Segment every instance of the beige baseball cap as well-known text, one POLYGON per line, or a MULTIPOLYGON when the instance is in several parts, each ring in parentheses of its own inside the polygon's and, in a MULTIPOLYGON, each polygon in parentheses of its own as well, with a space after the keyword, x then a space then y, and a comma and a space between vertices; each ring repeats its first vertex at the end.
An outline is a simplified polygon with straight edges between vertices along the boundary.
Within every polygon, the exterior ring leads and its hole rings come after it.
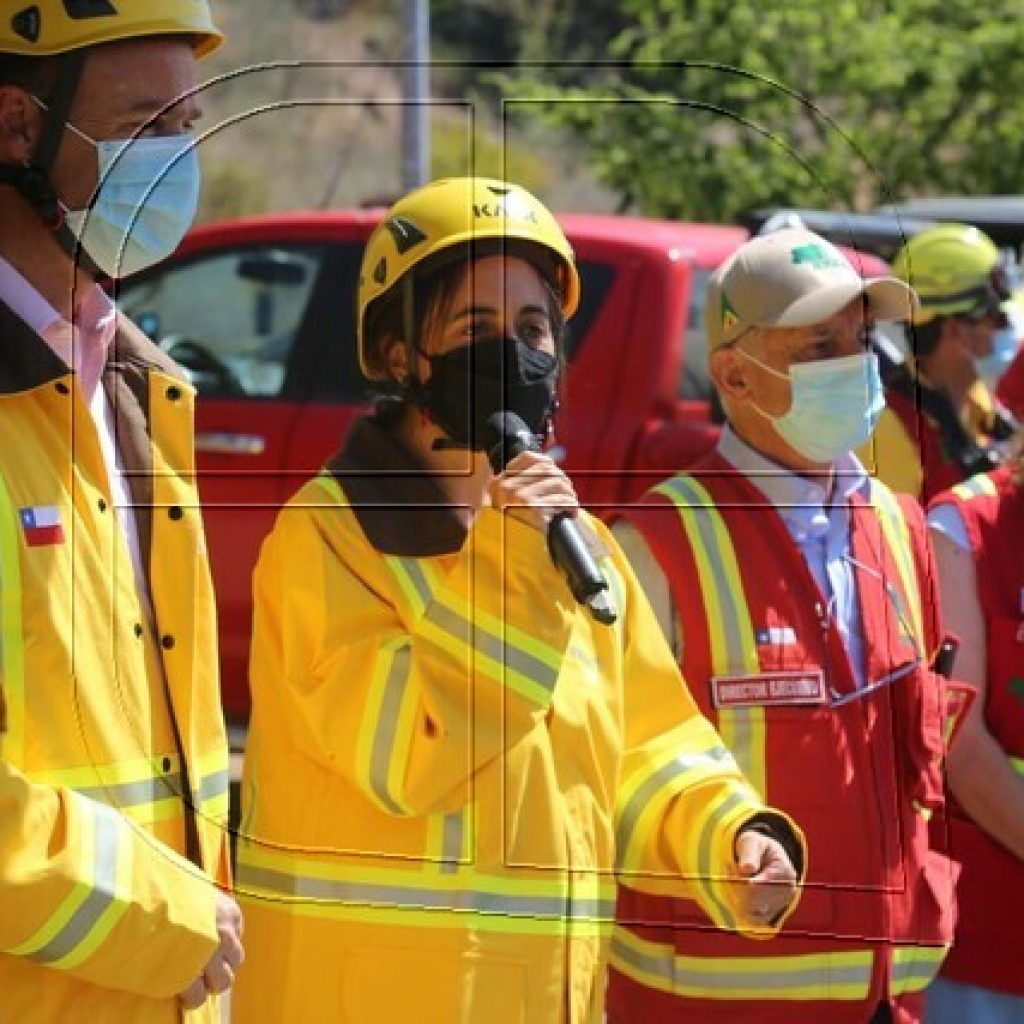
POLYGON ((816 325, 835 315, 862 294, 876 320, 909 320, 919 301, 910 285, 894 277, 863 279, 839 249, 820 236, 804 229, 788 228, 750 239, 716 270, 709 281, 705 310, 709 349, 731 342, 749 327, 795 327, 816 325))

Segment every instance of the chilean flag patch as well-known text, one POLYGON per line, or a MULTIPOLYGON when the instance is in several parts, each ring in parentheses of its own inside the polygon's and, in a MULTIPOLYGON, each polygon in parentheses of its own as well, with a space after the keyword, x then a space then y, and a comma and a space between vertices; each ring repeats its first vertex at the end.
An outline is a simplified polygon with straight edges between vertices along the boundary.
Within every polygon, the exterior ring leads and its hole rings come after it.
POLYGON ((64 544, 64 536, 58 508, 54 506, 35 506, 21 509, 19 514, 27 544, 31 547, 64 544))

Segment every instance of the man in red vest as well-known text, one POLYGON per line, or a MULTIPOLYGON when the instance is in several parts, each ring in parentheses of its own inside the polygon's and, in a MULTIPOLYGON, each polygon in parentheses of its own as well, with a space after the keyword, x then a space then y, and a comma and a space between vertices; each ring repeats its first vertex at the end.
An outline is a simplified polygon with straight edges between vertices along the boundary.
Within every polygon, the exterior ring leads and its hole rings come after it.
POLYGON ((717 450, 690 473, 669 479, 629 510, 617 529, 674 647, 695 697, 764 798, 794 815, 807 831, 809 858, 804 900, 773 941, 754 942, 717 930, 673 895, 667 879, 623 877, 613 947, 608 1017, 611 1024, 748 1022, 769 1023, 919 1022, 924 990, 943 959, 952 931, 954 866, 929 845, 929 819, 943 812, 944 688, 931 666, 941 637, 923 514, 917 504, 871 479, 851 451, 869 437, 884 403, 876 359, 866 346, 872 320, 910 318, 917 296, 897 279, 862 280, 835 246, 808 231, 787 229, 746 242, 712 279, 707 301, 710 370, 728 420, 717 450))

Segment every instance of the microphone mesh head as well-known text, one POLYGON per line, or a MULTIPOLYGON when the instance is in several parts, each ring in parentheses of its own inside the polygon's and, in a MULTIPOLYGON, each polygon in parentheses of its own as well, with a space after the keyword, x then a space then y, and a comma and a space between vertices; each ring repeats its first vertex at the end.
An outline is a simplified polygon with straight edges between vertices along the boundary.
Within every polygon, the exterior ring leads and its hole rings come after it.
POLYGON ((514 412, 503 410, 488 416, 485 425, 484 440, 490 464, 495 473, 501 473, 507 464, 524 451, 538 450, 536 438, 523 419, 514 412))

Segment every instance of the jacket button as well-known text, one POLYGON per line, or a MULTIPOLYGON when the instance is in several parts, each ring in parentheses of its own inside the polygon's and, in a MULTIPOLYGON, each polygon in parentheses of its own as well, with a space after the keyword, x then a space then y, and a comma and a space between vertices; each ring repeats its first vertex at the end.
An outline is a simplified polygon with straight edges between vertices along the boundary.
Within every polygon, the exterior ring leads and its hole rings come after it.
POLYGON ((59 394, 66 395, 70 393, 70 389, 66 383, 62 381, 55 382, 55 389, 59 394))
POLYGON ((100 497, 97 502, 97 506, 100 512, 105 512, 107 508, 107 504, 104 498, 100 497))
POLYGON ((170 401, 178 401, 180 398, 182 393, 180 387, 174 385, 167 387, 166 396, 170 401))
POLYGON ((144 629, 141 623, 136 623, 134 626, 134 633, 137 638, 141 638, 144 633, 144 629))
POLYGON ((161 644, 164 649, 169 650, 173 648, 175 644, 175 640, 173 636, 168 633, 161 638, 161 644))
POLYGON ((183 509, 179 506, 171 506, 168 510, 168 516, 173 521, 180 521, 183 517, 183 509))

